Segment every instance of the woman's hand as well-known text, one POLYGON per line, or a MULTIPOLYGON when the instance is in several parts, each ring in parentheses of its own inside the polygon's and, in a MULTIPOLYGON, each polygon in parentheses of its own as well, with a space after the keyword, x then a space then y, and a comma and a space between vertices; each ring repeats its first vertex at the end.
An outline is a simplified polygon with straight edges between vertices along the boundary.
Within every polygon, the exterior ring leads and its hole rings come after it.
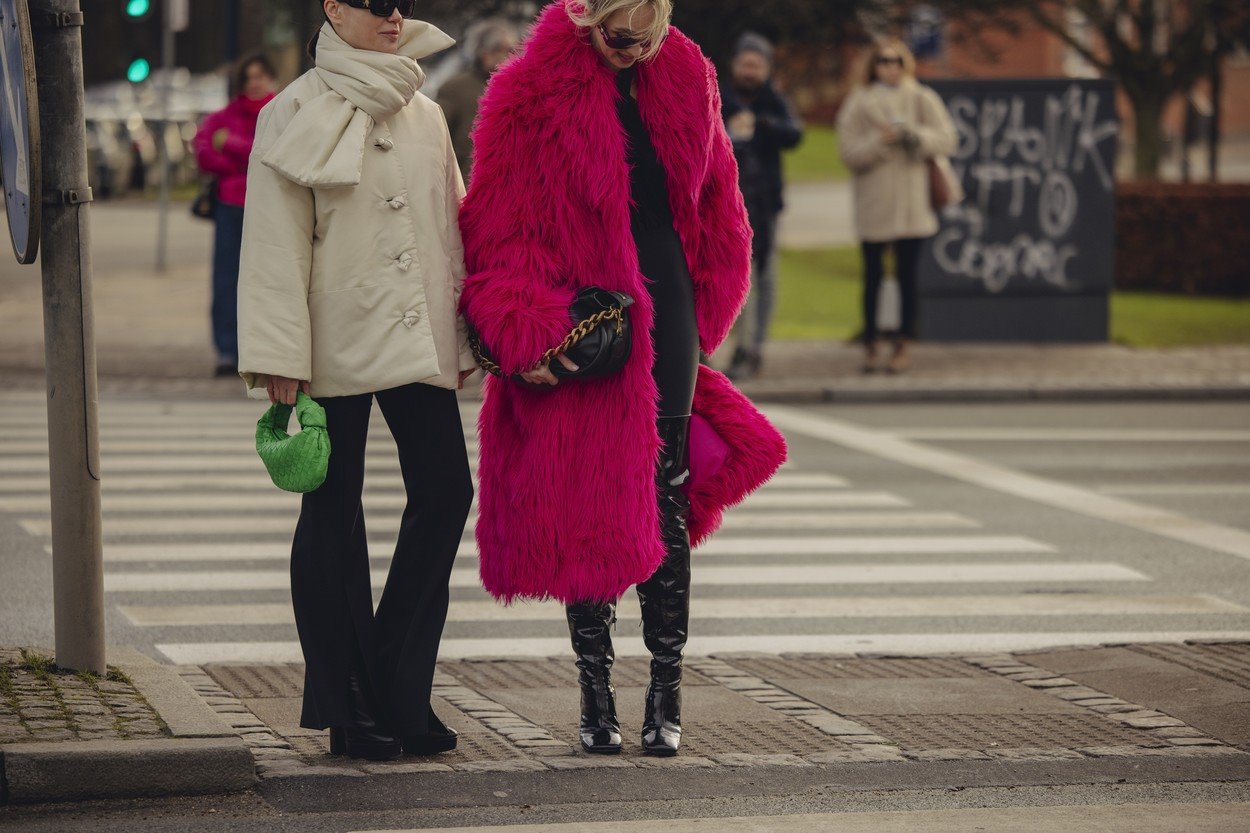
MULTIPOLYGON (((551 371, 548 362, 544 362, 533 370, 521 374, 522 379, 531 384, 540 384, 555 385, 560 381, 551 371)), ((556 357, 568 371, 577 371, 579 367, 564 355, 560 354, 556 357)))
POLYGON ((881 128, 880 133, 881 139, 885 144, 890 145, 900 141, 902 135, 898 127, 893 124, 889 124, 881 128))
POLYGON ((311 388, 308 381, 297 380, 286 377, 270 375, 268 379, 267 391, 271 404, 284 404, 290 406, 295 404, 297 392, 302 391, 307 394, 311 388))
POLYGON ((458 390, 463 390, 465 381, 469 378, 476 372, 476 368, 460 371, 458 381, 458 390))
POLYGON ((229 136, 229 130, 222 128, 216 131, 212 134, 211 141, 212 146, 216 151, 221 152, 229 136))

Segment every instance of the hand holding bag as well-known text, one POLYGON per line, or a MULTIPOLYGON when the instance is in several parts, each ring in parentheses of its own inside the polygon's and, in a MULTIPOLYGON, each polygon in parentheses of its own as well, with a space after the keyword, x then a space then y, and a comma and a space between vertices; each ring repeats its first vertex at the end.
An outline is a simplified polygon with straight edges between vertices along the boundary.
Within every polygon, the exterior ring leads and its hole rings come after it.
MULTIPOLYGON (((624 367, 632 351, 632 336, 628 309, 635 301, 627 294, 592 286, 579 290, 570 307, 570 318, 579 322, 559 345, 548 350, 531 370, 547 362, 552 373, 557 377, 575 379, 596 379, 613 375, 624 367), (562 354, 578 367, 574 372, 553 358, 562 354)), ((502 377, 503 373, 470 323, 469 328, 469 343, 480 365, 486 372, 502 377)), ((524 382, 519 373, 509 378, 524 382)))
POLYGON ((288 435, 287 428, 292 410, 291 406, 279 403, 271 406, 256 424, 256 449, 274 484, 285 491, 301 493, 317 490, 325 480, 331 450, 324 409, 310 397, 300 391, 294 409, 301 429, 296 435, 288 435))

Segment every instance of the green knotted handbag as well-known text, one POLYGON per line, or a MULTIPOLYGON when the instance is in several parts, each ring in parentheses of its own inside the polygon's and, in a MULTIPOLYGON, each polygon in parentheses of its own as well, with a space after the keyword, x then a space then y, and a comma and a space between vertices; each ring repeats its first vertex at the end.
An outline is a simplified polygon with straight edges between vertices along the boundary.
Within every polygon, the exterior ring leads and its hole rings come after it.
POLYGON ((292 407, 281 403, 272 405, 258 421, 256 432, 256 449, 275 485, 286 491, 301 493, 313 491, 321 486, 325 479, 331 451, 324 409, 307 394, 299 392, 294 408, 301 430, 293 436, 287 433, 292 407))

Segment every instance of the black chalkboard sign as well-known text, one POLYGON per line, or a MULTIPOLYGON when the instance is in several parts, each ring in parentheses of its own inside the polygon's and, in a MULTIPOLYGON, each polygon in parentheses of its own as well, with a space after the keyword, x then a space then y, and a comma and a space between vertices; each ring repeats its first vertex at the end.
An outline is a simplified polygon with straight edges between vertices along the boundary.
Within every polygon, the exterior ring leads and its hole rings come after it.
POLYGON ((1119 128, 1112 80, 1064 79, 1025 80, 954 80, 929 82, 946 103, 960 139, 952 164, 967 193, 964 202, 943 211, 941 228, 925 251, 920 274, 922 336, 938 340, 1106 340, 1108 296, 1114 282, 1114 169, 1119 128))

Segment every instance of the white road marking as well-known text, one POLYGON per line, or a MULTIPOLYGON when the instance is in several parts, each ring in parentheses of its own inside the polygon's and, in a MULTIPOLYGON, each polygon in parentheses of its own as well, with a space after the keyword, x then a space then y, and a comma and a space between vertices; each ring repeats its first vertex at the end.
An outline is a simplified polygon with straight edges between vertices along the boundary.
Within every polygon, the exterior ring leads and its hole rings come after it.
MULTIPOLYGON (((695 558, 752 555, 766 556, 903 554, 924 555, 984 553, 1049 552, 1054 548, 1028 538, 1008 536, 862 536, 745 537, 716 536, 695 551, 695 558)), ((230 542, 182 544, 168 543, 105 544, 104 561, 118 563, 155 562, 288 561, 292 547, 286 542, 260 543, 244 541, 230 542)), ((370 539, 369 544, 372 558, 389 558, 395 545, 394 539, 370 539)), ((466 539, 459 548, 458 557, 477 557, 476 543, 466 539)), ((51 554, 51 546, 44 548, 51 554)))
MULTIPOLYGON (((895 564, 837 564, 750 566, 703 566, 697 570, 699 586, 735 585, 910 584, 1094 582, 1103 581, 1150 581, 1146 575, 1118 564, 1101 562, 988 563, 895 564)), ((276 590, 290 588, 290 573, 286 570, 223 570, 201 571, 105 572, 104 587, 106 592, 162 592, 252 590, 276 590)), ((450 586, 455 588, 480 587, 477 569, 457 568, 452 571, 450 586)), ((386 582, 387 570, 371 570, 372 581, 379 587, 386 582)))
MULTIPOLYGON (((847 634, 718 636, 700 636, 696 630, 690 637, 686 654, 696 656, 734 652, 796 653, 885 653, 910 656, 959 653, 1011 652, 1056 647, 1112 643, 1175 643, 1190 640, 1250 641, 1250 631, 1225 630, 1211 631, 1098 631, 993 633, 847 634)), ((174 664, 200 664, 220 662, 253 663, 291 663, 304 661, 297 641, 281 642, 158 643, 155 647, 174 664)), ((443 639, 439 652, 440 659, 491 657, 513 658, 565 656, 572 660, 567 638, 507 638, 443 639)), ((614 638, 616 656, 644 657, 649 655, 640 637, 614 638)))
POLYGON ((866 429, 840 420, 816 416, 785 405, 767 408, 769 415, 781 429, 830 442, 874 456, 929 471, 999 492, 1218 552, 1250 560, 1250 532, 1200 520, 1173 512, 1105 495, 1080 487, 1015 471, 964 455, 929 447, 882 432, 866 429))
POLYGON ((970 428, 917 427, 889 429, 889 433, 899 438, 922 441, 1052 442, 1107 442, 1140 443, 1181 442, 1187 443, 1204 442, 1233 443, 1250 442, 1250 431, 1211 429, 1143 429, 1121 428, 1094 429, 1086 428, 970 428))
MULTIPOLYGON (((1249 613, 1247 608, 1210 595, 1014 594, 1006 595, 910 596, 856 596, 716 598, 693 597, 690 610, 694 620, 749 620, 934 617, 947 618, 998 616, 1114 616, 1249 613)), ((289 625, 295 623, 291 603, 226 604, 200 605, 123 605, 117 608, 135 626, 145 627, 289 625)), ((519 603, 506 607, 491 600, 451 602, 448 622, 565 622, 564 606, 557 602, 519 603)), ((640 610, 636 595, 628 592, 618 604, 618 616, 622 622, 640 620, 640 610)))
POLYGON ((1212 484, 1158 483, 1149 484, 1105 485, 1096 487, 1096 491, 1102 494, 1130 496, 1134 495, 1149 496, 1183 497, 1188 496, 1229 496, 1250 495, 1250 484, 1230 483, 1212 484))

